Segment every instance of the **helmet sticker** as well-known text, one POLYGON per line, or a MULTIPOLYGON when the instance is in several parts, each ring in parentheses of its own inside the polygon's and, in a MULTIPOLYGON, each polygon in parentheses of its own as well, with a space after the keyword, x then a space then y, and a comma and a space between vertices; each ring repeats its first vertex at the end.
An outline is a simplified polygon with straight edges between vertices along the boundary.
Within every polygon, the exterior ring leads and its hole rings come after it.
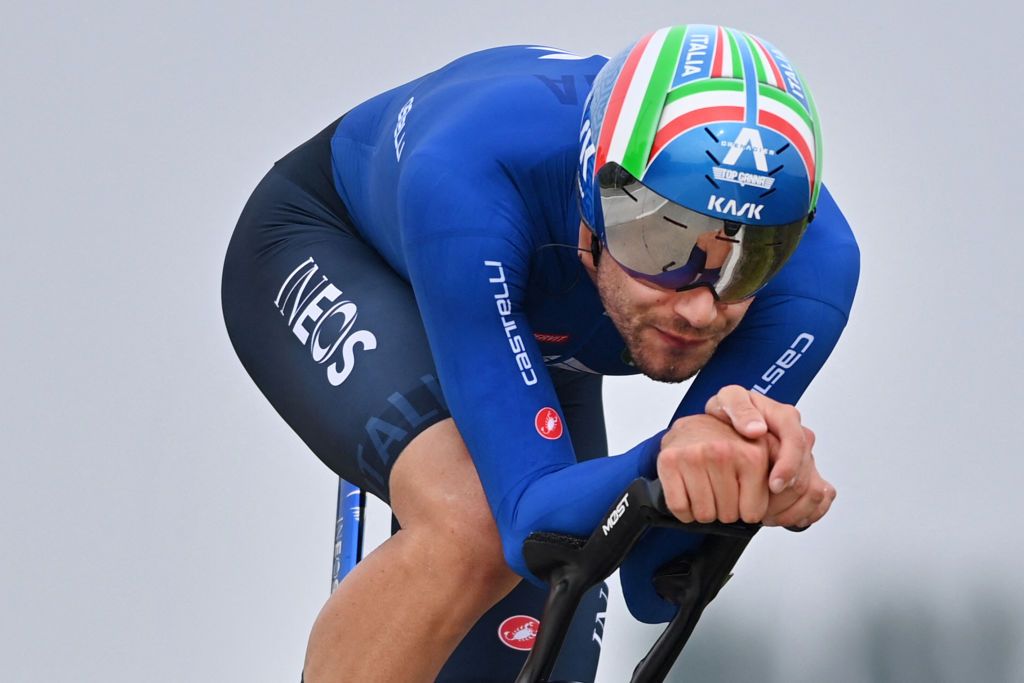
POLYGON ((721 140, 720 145, 726 147, 728 151, 722 161, 722 165, 735 166, 740 157, 744 152, 749 151, 753 154, 756 169, 761 172, 768 172, 767 156, 776 154, 774 150, 765 148, 759 131, 755 128, 743 127, 734 141, 721 140))

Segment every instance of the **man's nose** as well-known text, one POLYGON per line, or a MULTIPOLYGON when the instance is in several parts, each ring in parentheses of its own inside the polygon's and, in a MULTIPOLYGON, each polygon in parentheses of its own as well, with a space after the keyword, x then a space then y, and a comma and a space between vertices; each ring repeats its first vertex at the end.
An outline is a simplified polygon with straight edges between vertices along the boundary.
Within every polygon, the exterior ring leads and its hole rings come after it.
POLYGON ((672 307, 675 314, 682 318, 691 326, 695 328, 703 328, 708 326, 717 318, 718 310, 714 296, 709 288, 705 286, 701 286, 673 294, 672 307))

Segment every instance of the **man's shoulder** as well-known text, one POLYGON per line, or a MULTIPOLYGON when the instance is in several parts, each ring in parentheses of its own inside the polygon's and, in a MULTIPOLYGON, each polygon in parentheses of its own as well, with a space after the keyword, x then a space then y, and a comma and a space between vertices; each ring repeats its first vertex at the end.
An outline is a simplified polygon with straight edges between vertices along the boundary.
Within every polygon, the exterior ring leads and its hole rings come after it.
POLYGON ((859 278, 860 254, 857 243, 849 223, 827 188, 823 184, 815 217, 793 255, 783 268, 758 296, 763 299, 772 295, 792 296, 820 301, 834 307, 845 316, 849 315, 859 278))
POLYGON ((393 118, 403 109, 408 110, 404 119, 411 127, 414 118, 420 119, 419 127, 434 133, 462 132, 466 126, 530 126, 535 119, 557 118, 560 112, 576 121, 595 77, 607 59, 599 55, 581 56, 556 48, 533 45, 512 45, 486 49, 464 55, 430 72, 367 101, 356 107, 343 129, 359 135, 353 128, 374 128, 393 118))
POLYGON ((532 44, 518 44, 493 47, 469 53, 455 59, 433 73, 448 72, 453 75, 468 75, 513 77, 517 75, 536 75, 569 74, 597 72, 608 59, 600 55, 582 55, 559 48, 532 44))
POLYGON ((467 55, 454 61, 423 79, 416 88, 421 101, 435 100, 438 106, 457 116, 460 112, 470 117, 484 116, 492 122, 516 123, 533 114, 557 115, 557 110, 562 109, 573 118, 577 118, 595 77, 605 59, 599 56, 584 57, 553 48, 527 45, 518 45, 488 49, 467 55))
POLYGON ((531 170, 556 156, 574 157, 583 104, 590 90, 593 77, 604 62, 604 57, 584 58, 551 48, 535 46, 508 46, 470 54, 434 72, 405 93, 405 110, 398 135, 403 151, 398 165, 399 186, 419 188, 442 172, 450 181, 474 188, 474 194, 483 197, 496 188, 504 188, 515 195, 531 170))

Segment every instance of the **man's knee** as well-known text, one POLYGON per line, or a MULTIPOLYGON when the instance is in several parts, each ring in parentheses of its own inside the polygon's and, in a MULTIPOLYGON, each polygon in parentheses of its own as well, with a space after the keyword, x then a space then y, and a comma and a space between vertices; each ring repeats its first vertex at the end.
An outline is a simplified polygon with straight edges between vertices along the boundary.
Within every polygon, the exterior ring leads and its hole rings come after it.
POLYGON ((474 465, 463 440, 451 419, 446 419, 421 433, 406 447, 393 468, 390 481, 391 506, 404 532, 418 537, 418 541, 432 548, 432 561, 442 562, 471 580, 475 577, 488 581, 499 580, 508 581, 513 575, 504 560, 500 536, 474 465))

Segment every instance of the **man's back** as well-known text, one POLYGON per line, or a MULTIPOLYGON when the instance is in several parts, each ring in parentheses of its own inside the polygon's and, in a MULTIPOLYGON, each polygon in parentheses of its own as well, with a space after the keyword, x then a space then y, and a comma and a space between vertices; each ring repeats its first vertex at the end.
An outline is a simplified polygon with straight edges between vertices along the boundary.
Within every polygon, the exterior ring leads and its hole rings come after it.
POLYGON ((510 46, 469 54, 433 72, 364 102, 345 115, 332 142, 337 187, 361 233, 397 271, 408 277, 408 268, 402 244, 435 235, 470 230, 475 235, 509 239, 526 251, 548 241, 573 243, 578 222, 575 188, 579 123, 583 102, 605 57, 583 58, 545 47, 510 46), (424 220, 439 201, 460 207, 436 223, 424 220))

